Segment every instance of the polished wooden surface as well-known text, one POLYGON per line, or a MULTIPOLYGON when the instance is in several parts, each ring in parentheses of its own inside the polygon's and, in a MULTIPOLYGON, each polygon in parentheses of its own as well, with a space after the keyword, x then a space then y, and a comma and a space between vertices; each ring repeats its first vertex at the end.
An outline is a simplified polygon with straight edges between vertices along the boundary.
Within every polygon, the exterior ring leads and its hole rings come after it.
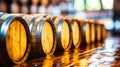
POLYGON ((106 43, 101 44, 103 43, 98 43, 102 46, 101 47, 90 49, 84 52, 82 52, 82 50, 78 48, 79 49, 76 49, 69 51, 62 53, 64 54, 56 55, 52 56, 42 57, 39 58, 25 63, 20 65, 15 65, 12 67, 22 67, 20 66, 27 67, 120 67, 120 62, 119 64, 120 60, 120 38, 114 38, 110 37, 106 39, 105 42, 106 43), (111 42, 111 43, 109 42, 110 40, 111 42))

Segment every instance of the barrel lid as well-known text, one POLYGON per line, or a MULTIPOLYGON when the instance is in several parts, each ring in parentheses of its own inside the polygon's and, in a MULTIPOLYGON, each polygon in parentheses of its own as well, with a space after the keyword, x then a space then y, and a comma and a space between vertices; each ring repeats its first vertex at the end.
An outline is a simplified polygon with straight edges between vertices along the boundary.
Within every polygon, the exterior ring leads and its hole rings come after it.
POLYGON ((73 22, 73 27, 72 25, 73 32, 72 30, 73 36, 73 43, 76 48, 78 48, 80 46, 82 35, 82 29, 80 24, 78 20, 74 19, 72 20, 73 22), (76 27, 76 25, 77 25, 77 26, 76 27))

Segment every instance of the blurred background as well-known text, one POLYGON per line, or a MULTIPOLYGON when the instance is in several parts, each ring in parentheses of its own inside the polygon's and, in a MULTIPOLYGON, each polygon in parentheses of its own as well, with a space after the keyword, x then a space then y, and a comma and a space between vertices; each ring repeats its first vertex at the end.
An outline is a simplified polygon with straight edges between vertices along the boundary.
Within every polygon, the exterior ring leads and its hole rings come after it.
POLYGON ((103 21, 106 28, 108 32, 108 36, 115 35, 120 35, 120 0, 0 0, 0 12, 11 13, 15 13, 32 14, 38 13, 41 14, 51 14, 55 16, 65 15, 68 16, 75 18, 86 19, 90 19, 99 20, 103 21))

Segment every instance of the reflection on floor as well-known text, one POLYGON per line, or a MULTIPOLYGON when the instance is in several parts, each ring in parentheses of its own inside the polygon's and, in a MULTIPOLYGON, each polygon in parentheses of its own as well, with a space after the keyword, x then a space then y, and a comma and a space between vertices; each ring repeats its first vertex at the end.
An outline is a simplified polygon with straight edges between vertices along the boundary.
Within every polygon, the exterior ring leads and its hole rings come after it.
MULTIPOLYGON (((104 47, 94 48, 90 50, 84 51, 86 52, 81 52, 81 50, 79 49, 74 49, 74 51, 69 51, 65 52, 61 55, 57 56, 47 56, 45 59, 45 57, 30 61, 26 63, 19 65, 15 65, 12 67, 22 67, 20 66, 25 67, 120 67, 120 38, 118 38, 110 37, 106 39, 104 45, 103 43, 104 47)), ((99 42, 98 45, 101 45, 99 42)), ((92 45, 94 45, 93 43, 92 45)))
POLYGON ((95 54, 94 54, 90 57, 89 62, 90 62, 89 67, 120 67, 120 60, 119 61, 119 63, 113 63, 117 60, 116 59, 120 59, 120 54, 119 55, 120 49, 120 41, 119 43, 120 40, 115 38, 110 38, 112 37, 108 38, 105 40, 105 42, 104 46, 105 44, 104 48, 101 49, 96 51, 95 54))

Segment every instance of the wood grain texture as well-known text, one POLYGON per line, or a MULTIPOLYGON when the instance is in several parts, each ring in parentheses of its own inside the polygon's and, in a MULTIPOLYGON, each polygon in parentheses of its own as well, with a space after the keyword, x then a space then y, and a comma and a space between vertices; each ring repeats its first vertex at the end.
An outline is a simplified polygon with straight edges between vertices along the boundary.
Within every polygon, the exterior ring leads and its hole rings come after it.
MULTIPOLYGON (((27 59, 30 52, 31 46, 30 41, 30 37, 31 39, 29 29, 26 23, 22 18, 17 15, 13 14, 4 14, 4 15, 0 17, 0 19, 4 20, 3 23, 3 25, 1 27, 1 31, 0 33, 2 33, 4 34, 1 34, 2 40, 2 45, 0 49, 2 50, 1 55, 3 55, 4 59, 4 62, 2 63, 7 63, 5 64, 10 65, 14 63, 16 64, 20 64, 26 61, 26 59, 27 59)), ((0 39, 1 41, 1 37, 0 39)))
POLYGON ((15 20, 11 23, 6 36, 6 46, 9 56, 12 60, 17 61, 21 59, 24 55, 26 50, 27 44, 27 36, 26 31, 24 27, 20 22, 21 21, 15 20))
POLYGON ((53 30, 51 26, 48 22, 44 22, 44 24, 42 28, 42 36, 41 34, 42 37, 41 42, 42 40, 42 45, 43 49, 45 52, 46 53, 50 53, 51 50, 54 49, 53 46, 53 37, 54 39, 53 34, 53 30))
POLYGON ((80 38, 80 32, 81 34, 78 23, 75 21, 73 27, 73 42, 75 46, 77 46, 79 41, 81 40, 79 40, 80 38))
POLYGON ((70 34, 69 27, 66 21, 64 21, 62 26, 61 35, 61 42, 64 49, 66 49, 67 48, 69 44, 70 34))

